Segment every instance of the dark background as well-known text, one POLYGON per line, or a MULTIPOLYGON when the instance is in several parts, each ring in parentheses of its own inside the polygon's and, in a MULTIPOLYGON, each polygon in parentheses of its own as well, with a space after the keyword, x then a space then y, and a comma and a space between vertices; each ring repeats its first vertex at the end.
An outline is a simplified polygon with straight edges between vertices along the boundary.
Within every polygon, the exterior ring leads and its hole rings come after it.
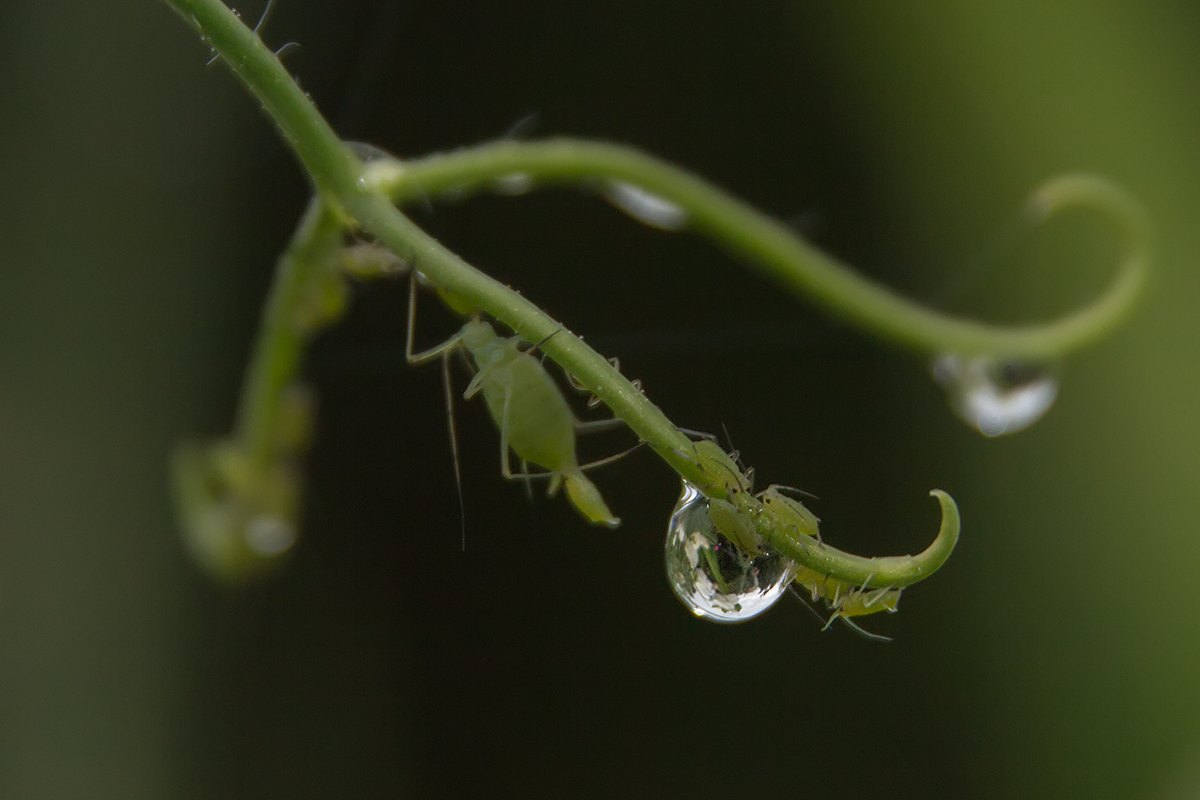
MULTIPOLYGON (((986 441, 952 417, 921 360, 835 323, 696 238, 645 229, 594 198, 561 190, 414 211, 417 220, 471 263, 513 285, 621 365, 680 426, 728 432, 761 479, 811 490, 827 541, 864 555, 918 551, 937 529, 932 486, 953 492, 965 517, 962 543, 942 573, 906 593, 899 614, 867 625, 896 639, 884 646, 820 624, 790 600, 745 626, 716 626, 692 618, 666 587, 660 551, 678 480, 647 451, 595 474, 623 528, 588 528, 562 499, 533 501, 497 475, 497 433, 478 403, 459 407, 468 543, 463 553, 437 368, 404 368, 401 287, 361 287, 346 320, 316 343, 306 371, 322 401, 302 537, 284 574, 238 591, 210 583, 184 556, 167 501, 165 462, 180 437, 225 433, 272 267, 307 199, 306 182, 257 106, 164 5, 148 0, 55 4, 20 1, 0 5, 0 705, 0 795, 6 798, 178 798, 787 796, 1186 798, 1200 793, 1200 606, 1196 594, 1199 440, 1197 351, 1200 60, 1192 49, 1200 23, 1189 3, 1073 0, 997 2, 508 3, 280 1, 263 35, 271 45, 300 42, 284 59, 341 134, 407 157, 495 138, 535 111, 538 135, 577 135, 626 142, 686 166, 802 230, 823 248, 923 303, 997 320, 1042 319, 1092 298, 1110 275, 1113 255, 1082 240, 1013 249, 1000 236, 1031 187, 1058 171, 1089 170, 1119 181, 1144 200, 1160 231, 1157 270, 1146 305, 1125 329, 1061 366, 1062 398, 1044 421, 1016 437, 986 441)), ((431 308, 421 319, 421 340, 433 343, 455 326, 431 308)), ((621 446, 619 437, 588 444, 595 455, 621 446)))

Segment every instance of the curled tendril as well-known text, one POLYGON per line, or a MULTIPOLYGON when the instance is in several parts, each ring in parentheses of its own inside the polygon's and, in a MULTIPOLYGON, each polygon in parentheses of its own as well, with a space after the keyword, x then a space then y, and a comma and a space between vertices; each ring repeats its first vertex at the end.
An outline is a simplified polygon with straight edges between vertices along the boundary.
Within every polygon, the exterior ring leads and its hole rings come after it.
POLYGON ((704 234, 787 286, 875 335, 926 353, 950 352, 1044 361, 1062 356, 1103 336, 1130 310, 1145 279, 1149 235, 1141 210, 1123 191, 1097 177, 1075 176, 1055 179, 1035 192, 1028 211, 1038 221, 1070 205, 1093 207, 1115 220, 1124 233, 1127 250, 1111 288, 1088 308, 1048 324, 1008 327, 975 322, 924 308, 865 278, 799 238, 788 227, 683 170, 627 147, 563 139, 540 142, 503 141, 414 161, 365 163, 337 136, 275 56, 220 0, 165 0, 220 53, 224 62, 259 100, 301 162, 319 194, 281 265, 243 397, 237 438, 252 468, 245 482, 234 457, 210 469, 203 458, 191 459, 178 473, 201 478, 181 481, 185 518, 190 499, 263 504, 271 469, 282 464, 270 447, 281 388, 294 382, 307 332, 341 312, 340 282, 328 272, 346 229, 361 230, 420 270, 434 286, 497 318, 561 365, 684 477, 721 502, 748 547, 757 539, 815 572, 863 590, 904 587, 929 576, 943 564, 957 541, 961 524, 956 504, 944 491, 933 490, 943 515, 937 538, 917 555, 868 559, 843 553, 795 529, 741 485, 745 476, 737 466, 724 478, 706 471, 685 435, 609 362, 526 299, 465 263, 400 213, 393 203, 426 201, 433 195, 513 187, 506 177, 521 176, 521 188, 542 184, 576 184, 609 196, 620 185, 621 207, 637 216, 654 206, 660 226, 704 234), (310 314, 288 314, 289 306, 309 297, 310 314))

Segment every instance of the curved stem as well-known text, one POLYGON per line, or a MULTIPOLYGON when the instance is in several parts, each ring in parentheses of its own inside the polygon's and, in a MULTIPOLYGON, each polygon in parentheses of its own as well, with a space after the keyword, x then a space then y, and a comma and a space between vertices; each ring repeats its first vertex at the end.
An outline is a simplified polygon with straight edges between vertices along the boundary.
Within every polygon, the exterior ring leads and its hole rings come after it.
MULTIPOLYGON (((529 340, 543 342, 542 349, 620 417, 687 481, 707 482, 696 461, 684 455, 691 449, 688 439, 615 368, 529 301, 465 263, 401 214, 380 187, 386 177, 404 174, 408 168, 393 163, 369 169, 342 143, 268 48, 219 0, 166 0, 217 49, 223 60, 261 101, 317 187, 318 197, 286 253, 252 365, 239 422, 239 435, 255 452, 268 435, 280 392, 296 372, 304 328, 289 330, 288 306, 297 298, 301 271, 327 264, 339 222, 359 226, 424 273, 432 282, 482 308, 529 340)), ((949 340, 937 345, 970 351, 973 335, 988 348, 996 343, 969 323, 956 322, 922 310, 844 270, 771 221, 685 173, 621 148, 608 148, 619 164, 632 159, 631 171, 614 173, 680 202, 724 244, 781 264, 789 250, 802 253, 810 266, 793 274, 794 283, 829 293, 828 303, 849 302, 851 318, 858 317, 903 341, 920 342, 944 328, 949 340)), ((941 530, 933 545, 920 555, 867 560, 810 542, 802 535, 792 535, 768 513, 755 519, 761 534, 776 550, 821 573, 858 585, 904 586, 928 576, 945 561, 958 537, 958 510, 948 495, 935 491, 944 512, 941 530)), ((580 165, 567 158, 559 175, 586 176, 580 165)), ((1050 210, 1074 196, 1066 189, 1047 198, 1050 210)), ((479 175, 496 175, 497 162, 484 159, 479 175)), ((499 172, 513 171, 507 162, 499 172)), ((549 145, 570 150, 574 145, 549 145)), ((594 153, 605 146, 589 145, 594 153)))
POLYGON ((1125 250, 1112 286, 1089 307, 1046 324, 1003 326, 969 320, 924 308, 871 281, 799 238, 791 229, 686 170, 625 146, 565 138, 538 142, 500 141, 381 168, 375 181, 401 206, 447 191, 456 195, 501 187, 506 177, 519 176, 538 185, 574 184, 609 190, 629 184, 651 195, 649 199, 677 212, 676 221, 711 239, 795 291, 809 296, 830 312, 876 335, 926 353, 951 352, 1043 361, 1062 356, 1104 336, 1132 309, 1144 283, 1149 251, 1148 223, 1136 202, 1115 185, 1095 176, 1057 177, 1033 192, 1025 213, 1035 223, 1068 206, 1090 207, 1109 216, 1121 231, 1125 250))
POLYGON ((923 551, 917 555, 867 558, 846 553, 807 536, 783 535, 769 515, 763 515, 758 518, 758 530, 773 550, 824 575, 835 576, 840 580, 863 588, 904 587, 917 583, 937 571, 949 557, 957 543, 961 528, 961 520, 958 508, 952 497, 943 491, 935 489, 929 493, 938 500, 941 512, 939 531, 934 541, 923 551))

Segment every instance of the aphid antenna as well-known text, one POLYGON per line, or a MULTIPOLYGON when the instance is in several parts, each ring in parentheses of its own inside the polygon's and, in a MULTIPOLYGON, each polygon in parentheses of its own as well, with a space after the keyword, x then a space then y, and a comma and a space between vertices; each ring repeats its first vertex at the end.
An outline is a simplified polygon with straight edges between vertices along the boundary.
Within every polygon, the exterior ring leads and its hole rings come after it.
POLYGON ((793 583, 788 586, 789 593, 798 601, 823 625, 822 630, 828 627, 828 620, 795 588, 795 584, 793 583))

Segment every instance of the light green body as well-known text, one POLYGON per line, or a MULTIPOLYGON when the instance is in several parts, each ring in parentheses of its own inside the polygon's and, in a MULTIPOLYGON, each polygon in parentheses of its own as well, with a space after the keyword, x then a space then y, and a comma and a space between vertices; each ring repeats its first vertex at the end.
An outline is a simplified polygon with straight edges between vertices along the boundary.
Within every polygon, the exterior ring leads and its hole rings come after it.
POLYGON ((507 448, 511 448, 522 461, 539 466, 552 474, 549 491, 553 495, 562 484, 572 504, 591 522, 612 527, 621 523, 607 507, 597 488, 580 470, 575 451, 576 418, 558 386, 538 359, 520 350, 521 337, 500 337, 487 322, 475 319, 466 323, 460 335, 460 343, 470 355, 478 371, 467 390, 467 397, 482 392, 490 414, 501 433, 504 473, 509 476, 507 448))
MULTIPOLYGON (((784 494, 780 485, 773 485, 754 496, 751 478, 739 468, 735 460, 714 442, 704 440, 694 443, 695 461, 709 480, 704 488, 726 497, 709 497, 709 511, 717 530, 751 556, 764 549, 764 542, 757 532, 756 522, 763 514, 772 518, 776 526, 819 540, 819 519, 800 502, 784 494)), ((833 578, 807 567, 798 566, 794 581, 811 595, 813 602, 822 601, 832 612, 831 620, 839 618, 849 622, 851 618, 885 611, 896 612, 902 589, 898 588, 881 588, 867 589, 833 578)))

